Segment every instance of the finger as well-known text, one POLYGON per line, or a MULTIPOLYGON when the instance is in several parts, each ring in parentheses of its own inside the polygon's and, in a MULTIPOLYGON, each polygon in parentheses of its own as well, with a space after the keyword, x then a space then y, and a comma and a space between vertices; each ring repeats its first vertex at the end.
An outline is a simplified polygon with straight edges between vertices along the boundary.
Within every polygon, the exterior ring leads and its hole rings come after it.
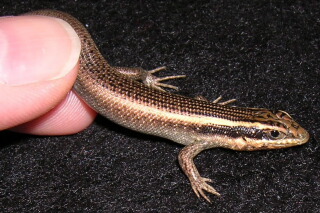
POLYGON ((97 113, 92 109, 85 103, 72 91, 70 91, 67 96, 60 104, 50 111, 44 115, 36 119, 13 128, 11 130, 18 132, 20 132, 38 135, 62 135, 73 134, 78 132, 84 129, 91 124, 95 117, 97 113))
POLYGON ((62 21, 57 19, 37 16, 25 16, 23 17, 9 17, 0 19, 0 114, 0 130, 12 127, 27 122, 45 114, 50 111, 62 101, 70 90, 76 77, 77 71, 77 63, 80 51, 80 42, 75 32, 69 25, 62 21))

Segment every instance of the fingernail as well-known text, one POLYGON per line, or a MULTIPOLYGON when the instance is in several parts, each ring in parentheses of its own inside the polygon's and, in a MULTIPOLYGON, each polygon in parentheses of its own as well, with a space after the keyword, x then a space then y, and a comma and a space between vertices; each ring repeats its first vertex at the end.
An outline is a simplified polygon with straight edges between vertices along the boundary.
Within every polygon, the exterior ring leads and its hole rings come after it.
POLYGON ((39 16, 19 16, 17 17, 7 17, 0 20, 0 84, 15 85, 20 85, 56 79, 63 77, 71 71, 77 64, 81 47, 80 41, 76 33, 69 24, 64 21, 59 19, 39 16))

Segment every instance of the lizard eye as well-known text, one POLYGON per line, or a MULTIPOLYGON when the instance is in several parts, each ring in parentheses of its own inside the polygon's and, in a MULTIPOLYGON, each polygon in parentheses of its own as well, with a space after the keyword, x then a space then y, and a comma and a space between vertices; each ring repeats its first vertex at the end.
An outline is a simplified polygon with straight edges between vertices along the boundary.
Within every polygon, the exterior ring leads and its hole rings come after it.
POLYGON ((285 134, 277 130, 271 130, 266 132, 266 137, 269 139, 274 140, 281 139, 285 137, 285 134))
POLYGON ((280 137, 278 136, 280 135, 279 131, 274 130, 270 132, 270 135, 274 138, 280 137))

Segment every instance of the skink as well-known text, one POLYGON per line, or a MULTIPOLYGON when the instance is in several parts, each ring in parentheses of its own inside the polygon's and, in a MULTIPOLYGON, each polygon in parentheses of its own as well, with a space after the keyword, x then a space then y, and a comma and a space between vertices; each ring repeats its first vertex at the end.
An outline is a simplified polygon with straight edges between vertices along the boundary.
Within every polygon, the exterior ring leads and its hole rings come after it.
POLYGON ((165 92, 162 87, 176 88, 160 82, 169 79, 179 78, 185 76, 172 76, 161 78, 157 78, 152 74, 164 68, 160 68, 150 71, 146 71, 140 68, 111 67, 101 54, 87 30, 79 21, 70 15, 62 12, 50 10, 43 10, 24 14, 28 15, 40 15, 54 17, 64 20, 71 25, 81 39, 80 68, 74 87, 75 92, 84 99, 86 103, 103 116, 127 128, 148 134, 159 136, 186 146, 180 152, 178 157, 180 165, 188 178, 195 193, 198 197, 202 196, 210 203, 209 197, 204 192, 220 195, 209 183, 212 179, 201 177, 193 161, 194 157, 202 151, 211 148, 220 147, 244 151, 285 148, 306 143, 309 139, 308 132, 295 122, 289 114, 283 111, 275 111, 259 108, 244 108, 228 106, 228 102, 223 103, 206 101, 200 98, 195 99, 165 92))

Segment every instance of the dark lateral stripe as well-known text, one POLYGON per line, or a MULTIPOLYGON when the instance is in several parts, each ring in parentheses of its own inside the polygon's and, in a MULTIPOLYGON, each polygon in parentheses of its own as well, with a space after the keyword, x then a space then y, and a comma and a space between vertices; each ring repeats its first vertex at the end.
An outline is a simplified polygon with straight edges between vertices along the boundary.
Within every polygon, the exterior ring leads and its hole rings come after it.
POLYGON ((230 138, 236 139, 237 138, 243 137, 255 139, 261 139, 263 135, 263 131, 254 127, 239 126, 235 127, 215 125, 211 126, 205 126, 198 128, 198 132, 205 135, 208 134, 212 134, 217 135, 226 136, 230 138))

